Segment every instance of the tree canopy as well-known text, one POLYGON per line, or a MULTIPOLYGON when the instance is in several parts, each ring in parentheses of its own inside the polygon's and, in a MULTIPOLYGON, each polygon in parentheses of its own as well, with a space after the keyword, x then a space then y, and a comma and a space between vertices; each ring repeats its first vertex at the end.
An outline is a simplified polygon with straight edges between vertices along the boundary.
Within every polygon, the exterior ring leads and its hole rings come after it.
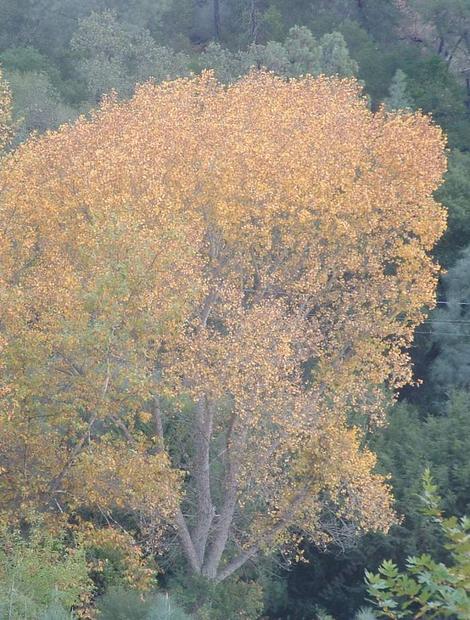
POLYGON ((385 386, 394 390, 412 379, 406 349, 433 298, 439 269, 429 254, 445 227, 445 213, 432 196, 445 170, 443 133, 422 113, 371 112, 356 80, 324 77, 286 80, 257 71, 226 88, 211 75, 140 86, 131 101, 120 103, 108 98, 93 116, 26 142, 6 158, 0 174, 0 238, 3 363, 1 450, 3 508, 12 516, 32 506, 53 514, 80 514, 133 515, 150 547, 156 550, 163 536, 174 528, 190 570, 221 582, 254 556, 280 546, 294 547, 299 532, 319 543, 342 539, 362 530, 387 530, 394 518, 386 479, 375 472, 375 456, 362 444, 363 433, 384 420, 385 386))

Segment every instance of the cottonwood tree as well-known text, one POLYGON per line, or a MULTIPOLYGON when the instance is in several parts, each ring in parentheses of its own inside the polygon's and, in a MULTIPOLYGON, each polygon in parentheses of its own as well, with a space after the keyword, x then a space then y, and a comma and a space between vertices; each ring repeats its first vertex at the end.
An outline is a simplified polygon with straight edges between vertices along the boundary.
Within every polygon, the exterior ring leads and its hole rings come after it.
POLYGON ((93 117, 26 143, 6 159, 0 175, 2 337, 4 341, 1 499, 4 512, 18 514, 26 504, 57 512, 100 510, 116 520, 130 514, 139 519, 149 544, 157 545, 159 532, 173 529, 189 570, 220 582, 261 552, 294 545, 301 535, 318 542, 338 541, 360 530, 386 530, 394 520, 389 489, 383 477, 374 472, 375 457, 364 445, 363 432, 351 420, 370 430, 384 419, 384 396, 412 379, 406 347, 433 300, 438 269, 428 254, 446 226, 444 212, 432 197, 445 169, 442 132, 421 114, 371 112, 355 80, 323 77, 285 80, 266 73, 254 73, 226 88, 205 72, 201 77, 141 86, 129 102, 106 101, 93 117))

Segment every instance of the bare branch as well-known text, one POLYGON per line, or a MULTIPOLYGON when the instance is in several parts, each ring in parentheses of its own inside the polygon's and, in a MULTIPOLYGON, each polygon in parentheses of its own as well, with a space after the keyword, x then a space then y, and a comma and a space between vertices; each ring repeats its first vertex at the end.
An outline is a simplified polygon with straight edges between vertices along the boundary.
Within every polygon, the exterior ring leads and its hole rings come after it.
POLYGON ((287 527, 304 500, 309 489, 306 487, 300 491, 282 514, 274 525, 261 536, 257 544, 253 545, 229 562, 216 576, 216 582, 219 583, 226 579, 252 558, 257 555, 263 546, 272 542, 278 534, 287 527))

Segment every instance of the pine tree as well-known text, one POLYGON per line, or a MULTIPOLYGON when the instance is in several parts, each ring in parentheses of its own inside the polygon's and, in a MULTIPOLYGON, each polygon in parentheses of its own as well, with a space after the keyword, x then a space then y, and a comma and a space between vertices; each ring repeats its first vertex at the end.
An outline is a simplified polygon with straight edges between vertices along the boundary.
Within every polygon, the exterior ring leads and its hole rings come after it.
POLYGON ((389 90, 389 95, 385 100, 386 107, 391 111, 400 110, 411 110, 413 107, 413 102, 407 91, 407 76, 401 69, 397 69, 393 77, 389 90))

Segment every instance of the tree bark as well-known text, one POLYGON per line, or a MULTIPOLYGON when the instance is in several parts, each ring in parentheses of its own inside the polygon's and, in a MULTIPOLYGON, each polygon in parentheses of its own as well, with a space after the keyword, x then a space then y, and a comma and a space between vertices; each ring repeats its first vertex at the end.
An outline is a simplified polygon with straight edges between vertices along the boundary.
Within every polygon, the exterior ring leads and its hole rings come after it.
MULTIPOLYGON (((243 445, 248 431, 245 429, 237 442, 227 446, 228 461, 227 466, 227 471, 224 482, 225 495, 220 514, 217 519, 217 523, 214 529, 214 537, 207 553, 207 557, 202 570, 205 575, 210 578, 216 578, 218 568, 229 537, 230 530, 233 520, 236 506, 238 490, 238 477, 240 466, 240 460, 237 456, 243 449, 243 445)), ((230 434, 227 442, 231 441, 230 434)), ((234 423, 232 423, 231 428, 233 430, 234 423)))
POLYGON ((210 448, 212 435, 213 415, 211 408, 208 404, 206 397, 202 397, 196 405, 196 426, 194 440, 195 449, 194 466, 194 473, 196 500, 196 516, 195 525, 191 536, 200 566, 203 565, 207 541, 215 513, 212 501, 210 475, 210 448))
POLYGON ((175 518, 178 534, 182 547, 184 553, 188 561, 193 572, 200 575, 201 569, 201 565, 191 537, 183 514, 180 508, 178 508, 175 518))
POLYGON ((220 23, 220 0, 213 0, 213 12, 214 32, 214 36, 215 40, 219 41, 220 39, 221 24, 220 23))
POLYGON ((458 39, 450 53, 447 59, 447 68, 448 72, 450 70, 450 66, 454 57, 454 56, 463 40, 465 35, 461 35, 458 39))
POLYGON ((234 558, 216 575, 215 580, 218 583, 222 582, 245 564, 245 563, 258 554, 263 544, 268 544, 275 539, 276 535, 288 526, 296 512, 306 497, 308 490, 304 489, 297 494, 295 498, 280 517, 275 525, 261 536, 259 543, 250 547, 234 558))
POLYGON ((256 0, 251 0, 250 15, 250 36, 251 42, 255 44, 257 42, 258 26, 259 26, 258 21, 258 14, 256 4, 256 0))
POLYGON ((443 54, 444 46, 444 39, 441 35, 439 38, 439 43, 437 52, 439 56, 443 54))

